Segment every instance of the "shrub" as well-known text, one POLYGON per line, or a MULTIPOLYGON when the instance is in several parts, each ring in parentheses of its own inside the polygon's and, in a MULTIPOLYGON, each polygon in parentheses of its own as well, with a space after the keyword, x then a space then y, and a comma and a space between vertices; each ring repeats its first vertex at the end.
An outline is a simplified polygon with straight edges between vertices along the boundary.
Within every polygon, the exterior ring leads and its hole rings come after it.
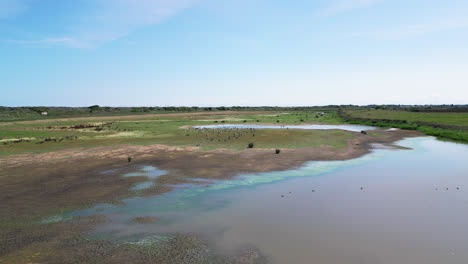
POLYGON ((244 123, 248 121, 247 120, 243 120, 244 123))
POLYGON ((279 123, 279 120, 275 121, 278 123, 279 123))
POLYGON ((100 110, 102 108, 98 105, 91 105, 93 106, 89 106, 88 109, 90 109, 91 112, 100 110))
POLYGON ((248 148, 253 148, 254 146, 254 142, 253 144, 252 142, 248 144, 248 148))
POLYGON ((363 134, 367 134, 367 132, 363 130, 363 131, 360 132, 363 134))
POLYGON ((129 163, 130 162, 132 161, 132 158, 130 156, 127 158, 129 163))
POLYGON ((276 149, 275 152, 277 154, 281 153, 280 152, 280 149, 276 149))

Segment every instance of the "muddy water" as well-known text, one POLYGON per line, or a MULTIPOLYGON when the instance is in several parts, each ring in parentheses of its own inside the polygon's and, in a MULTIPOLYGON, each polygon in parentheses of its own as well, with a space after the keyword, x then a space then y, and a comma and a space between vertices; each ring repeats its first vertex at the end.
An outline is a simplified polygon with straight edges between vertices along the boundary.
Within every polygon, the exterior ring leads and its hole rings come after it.
POLYGON ((195 128, 208 128, 215 129, 224 128, 231 129, 235 128, 244 129, 248 129, 252 128, 259 129, 286 129, 284 128, 293 129, 319 130, 339 129, 344 130, 358 132, 365 130, 372 130, 376 129, 376 127, 360 125, 264 125, 230 124, 222 124, 220 125, 215 125, 195 126, 195 128))
POLYGON ((246 245, 256 246, 273 263, 307 263, 330 264, 350 263, 363 264, 382 264, 409 263, 413 264, 468 263, 468 145, 464 145, 439 141, 429 137, 404 139, 400 144, 414 149, 410 150, 397 150, 379 149, 361 158, 347 161, 321 162, 311 162, 299 169, 295 170, 241 176, 233 180, 216 182, 208 188, 193 186, 160 196, 126 200, 126 206, 103 206, 75 213, 81 214, 106 213, 113 222, 97 227, 96 234, 123 241, 145 241, 157 239, 158 235, 179 232, 193 232, 212 242, 220 252, 229 254, 246 245), (131 220, 138 216, 156 216, 160 220, 153 224, 138 224, 131 220))

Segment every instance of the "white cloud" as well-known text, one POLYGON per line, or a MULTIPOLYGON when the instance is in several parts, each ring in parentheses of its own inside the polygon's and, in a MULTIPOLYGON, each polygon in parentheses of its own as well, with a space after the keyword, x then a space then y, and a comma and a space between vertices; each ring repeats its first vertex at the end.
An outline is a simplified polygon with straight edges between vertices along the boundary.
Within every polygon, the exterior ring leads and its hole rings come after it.
POLYGON ((332 2, 332 4, 320 10, 319 14, 323 16, 327 16, 332 15, 354 9, 366 7, 375 4, 379 2, 383 2, 385 0, 337 0, 332 2))
MULTIPOLYGON (((130 34, 140 28, 161 23, 165 20, 173 16, 196 3, 199 0, 85 0, 86 4, 92 7, 93 13, 84 15, 73 21, 66 33, 54 36, 48 35, 41 39, 29 41, 14 41, 14 42, 27 44, 60 45, 77 48, 92 48, 104 43, 116 40, 130 34)), ((14 1, 12 0, 0 0, 1 1, 14 1)))
POLYGON ((27 10, 28 6, 26 1, 24 0, 0 0, 0 19, 3 19, 13 17, 27 10))
POLYGON ((77 48, 91 48, 90 44, 85 42, 82 42, 76 39, 63 37, 61 38, 48 38, 37 40, 6 40, 6 42, 14 43, 33 46, 48 45, 56 45, 72 47, 77 48))

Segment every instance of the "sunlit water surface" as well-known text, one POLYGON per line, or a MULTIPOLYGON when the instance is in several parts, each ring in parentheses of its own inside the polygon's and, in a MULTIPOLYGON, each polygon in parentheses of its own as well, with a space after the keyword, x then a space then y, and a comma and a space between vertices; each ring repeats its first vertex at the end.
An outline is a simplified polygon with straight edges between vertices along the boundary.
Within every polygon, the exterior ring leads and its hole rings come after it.
POLYGON ((193 126, 196 128, 200 128, 217 129, 221 128, 232 129, 236 128, 239 129, 252 129, 250 128, 259 129, 294 129, 317 130, 324 130, 335 129, 351 131, 358 132, 365 130, 372 130, 377 129, 376 127, 360 125, 272 125, 238 124, 220 124, 216 125, 193 126))
POLYGON ((468 145, 443 142, 430 137, 404 139, 398 144, 413 148, 409 150, 388 150, 380 149, 360 158, 346 161, 309 162, 300 169, 240 176, 232 180, 213 182, 210 187, 192 186, 163 195, 147 198, 136 198, 125 200, 126 206, 102 205, 72 214, 81 215, 101 213, 107 214, 112 221, 97 227, 96 234, 122 241, 147 241, 161 234, 191 232, 213 242, 221 253, 231 253, 243 245, 253 245, 266 255, 271 263, 306 263, 329 264, 351 263, 362 264, 415 264, 468 263, 468 145), (138 224, 131 220, 138 216, 155 216, 161 220, 153 224, 138 224))

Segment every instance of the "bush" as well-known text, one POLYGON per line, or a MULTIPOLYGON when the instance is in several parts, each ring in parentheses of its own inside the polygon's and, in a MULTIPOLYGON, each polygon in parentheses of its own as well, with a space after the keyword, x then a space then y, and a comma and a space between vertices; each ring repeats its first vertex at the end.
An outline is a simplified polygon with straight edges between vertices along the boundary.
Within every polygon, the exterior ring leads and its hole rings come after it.
POLYGON ((100 110, 102 108, 98 105, 91 105, 93 106, 89 106, 88 109, 90 109, 91 112, 100 110))
POLYGON ((277 154, 281 153, 280 152, 280 149, 276 149, 275 152, 277 154))
POLYGON ((248 148, 253 148, 254 146, 254 142, 253 144, 252 142, 248 144, 248 148))
POLYGON ((128 160, 129 163, 130 161, 131 163, 132 159, 129 155, 128 160))

